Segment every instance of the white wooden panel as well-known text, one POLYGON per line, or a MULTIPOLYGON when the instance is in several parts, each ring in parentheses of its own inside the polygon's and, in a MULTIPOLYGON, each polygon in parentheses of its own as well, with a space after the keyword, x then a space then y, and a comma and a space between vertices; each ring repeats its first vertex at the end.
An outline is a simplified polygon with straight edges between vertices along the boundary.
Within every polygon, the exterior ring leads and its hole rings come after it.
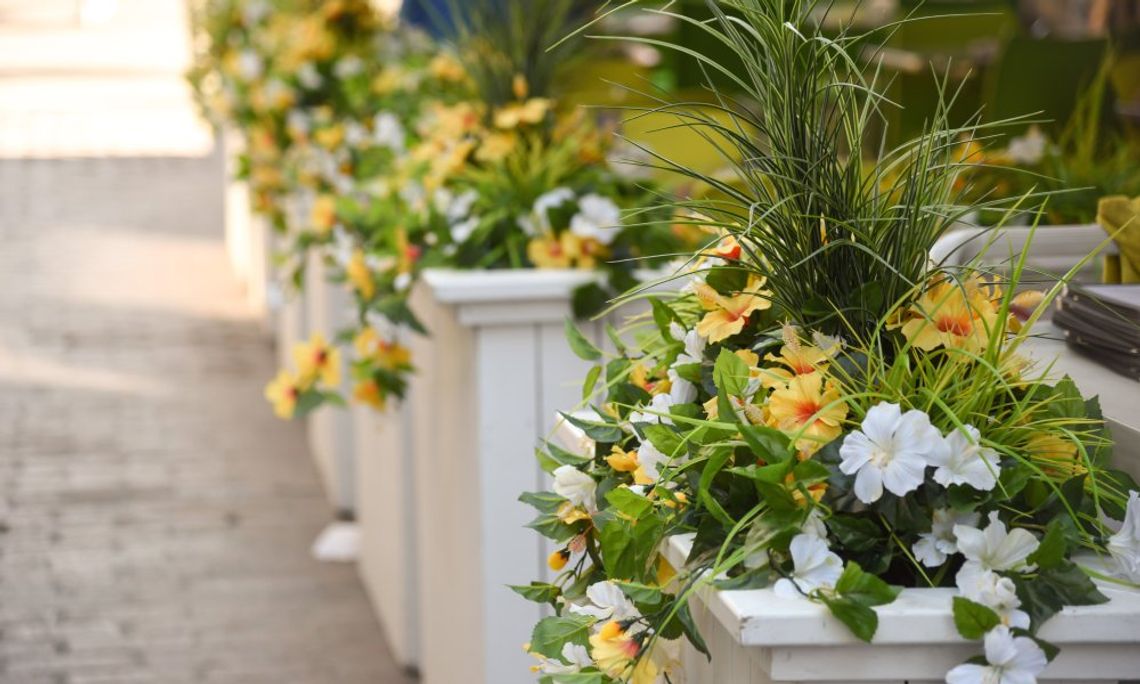
POLYGON ((249 225, 248 244, 249 263, 246 293, 248 302, 255 315, 263 318, 267 315, 269 282, 272 277, 271 262, 271 254, 272 228, 268 220, 262 215, 252 214, 249 225))
POLYGON ((352 409, 355 432, 354 439, 357 461, 357 519, 361 536, 358 569, 395 659, 403 668, 418 666, 419 633, 418 578, 416 535, 417 527, 412 498, 411 405, 406 402, 391 407, 387 413, 380 413, 369 407, 356 406, 352 409))
POLYGON ((469 455, 479 462, 480 521, 478 531, 482 544, 483 637, 486 651, 485 682, 529 684, 534 679, 528 668, 534 661, 522 651, 534 624, 542 615, 538 605, 519 599, 506 585, 528 583, 541 575, 544 566, 543 545, 538 535, 523 526, 533 517, 533 509, 517 500, 520 493, 534 488, 538 474, 533 448, 540 429, 539 331, 534 325, 481 327, 476 332, 476 408, 478 415, 477 452, 469 455))
MULTIPOLYGON (((338 407, 326 405, 308 415, 308 431, 310 449, 321 474, 330 504, 339 514, 350 515, 354 509, 356 493, 352 414, 338 407)), ((344 287, 327 282, 324 266, 316 252, 311 251, 306 269, 305 291, 306 319, 310 332, 321 332, 330 342, 337 332, 351 323, 351 298, 344 287)), ((352 389, 348 359, 342 354, 342 384, 340 390, 343 396, 350 396, 352 389)))
POLYGON ((422 286, 413 292, 413 306, 433 335, 412 338, 413 361, 418 369, 413 397, 415 509, 419 526, 420 607, 421 613, 421 679, 424 684, 478 683, 484 670, 481 555, 482 546, 479 534, 478 458, 475 452, 476 441, 473 333, 458 324, 452 311, 435 303, 422 286))

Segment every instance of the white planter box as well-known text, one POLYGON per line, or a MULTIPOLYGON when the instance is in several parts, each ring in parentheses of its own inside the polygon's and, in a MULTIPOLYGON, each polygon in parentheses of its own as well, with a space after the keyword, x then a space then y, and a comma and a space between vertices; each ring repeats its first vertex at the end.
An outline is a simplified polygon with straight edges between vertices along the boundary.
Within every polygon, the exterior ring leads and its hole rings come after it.
POLYGON ((1026 262, 1025 281, 1055 280, 1066 273, 1086 256, 1100 250, 1076 275, 1079 281, 1099 281, 1103 256, 1117 253, 1115 245, 1106 241, 1109 237, 1098 224, 1055 226, 1042 225, 1035 229, 1023 226, 992 228, 966 227, 952 230, 942 237, 931 250, 932 261, 950 266, 966 265, 985 251, 982 260, 983 265, 1001 270, 1008 267, 1012 254, 1015 261, 1027 247, 1031 250, 1026 262))
MULTIPOLYGON (((413 306, 432 334, 413 340, 413 360, 418 370, 411 402, 414 430, 413 458, 419 562, 421 631, 420 668, 424 684, 533 684, 533 659, 522 650, 544 609, 517 596, 506 587, 550 576, 545 560, 553 548, 535 532, 524 528, 534 512, 516 499, 521 492, 547 488, 546 475, 537 465, 533 448, 552 431, 556 411, 572 409, 580 400, 580 384, 590 365, 572 354, 564 336, 564 320, 569 314, 572 289, 597 277, 592 273, 559 271, 427 272, 414 294, 413 306)), ((599 322, 582 323, 582 332, 598 344, 605 333, 599 322)))
MULTIPOLYGON (((349 410, 326 404, 308 415, 308 435, 310 450, 322 479, 329 502, 339 516, 350 517, 355 509, 356 489, 352 415, 349 410)), ((309 252, 304 285, 305 322, 309 332, 321 332, 330 343, 338 332, 351 324, 354 305, 350 294, 344 286, 330 283, 326 279, 325 267, 316 249, 309 252)), ((342 381, 340 389, 342 396, 350 397, 352 390, 348 354, 342 354, 342 381)))
POLYGON ((394 658, 405 670, 419 666, 420 627, 417 537, 417 523, 413 504, 411 407, 409 401, 391 405, 386 413, 380 413, 370 407, 356 406, 352 408, 358 485, 356 515, 360 536, 359 572, 394 658))
POLYGON ((223 158, 224 177, 224 233, 226 250, 230 265, 239 282, 244 286, 248 280, 250 268, 250 237, 252 214, 252 209, 248 185, 245 181, 235 178, 237 157, 244 150, 245 144, 240 132, 232 128, 226 128, 221 131, 221 151, 223 158))
MULTIPOLYGON (((906 589, 893 604, 879 608, 880 624, 873 645, 860 642, 822 606, 805 600, 782 598, 765 589, 742 591, 705 591, 694 607, 694 617, 710 648, 711 662, 686 644, 683 655, 687 684, 792 684, 817 683, 932 684, 943 681, 950 668, 981 652, 981 644, 962 641, 954 627, 951 606, 954 589, 906 589)), ((1140 678, 1140 591, 1103 583, 1100 588, 1111 600, 1106 605, 1066 608, 1043 627, 1041 636, 1061 647, 1061 653, 1038 680, 1052 684, 1098 684, 1140 678)), ((1098 394, 1116 440, 1116 464, 1136 476, 1140 474, 1140 413, 1134 409, 1140 399, 1140 384, 1066 351, 1063 341, 1034 339, 1027 350, 1039 361, 1059 356, 1056 372, 1070 374, 1085 394, 1098 394)), ((667 553, 674 564, 683 565, 690 543, 685 537, 672 538, 667 553)))

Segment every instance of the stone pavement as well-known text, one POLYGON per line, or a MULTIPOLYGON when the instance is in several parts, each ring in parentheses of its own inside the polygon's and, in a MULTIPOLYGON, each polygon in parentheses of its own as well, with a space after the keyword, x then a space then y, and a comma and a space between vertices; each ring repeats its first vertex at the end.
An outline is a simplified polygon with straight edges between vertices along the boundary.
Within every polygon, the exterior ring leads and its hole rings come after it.
MULTIPOLYGON (((38 30, 58 48, 51 56, 62 61, 68 48, 75 64, 85 61, 90 42, 62 39, 44 9, 69 4, 52 0, 0 0, 0 21, 7 21, 13 7, 41 11, 20 31, 0 26, 0 129, 20 146, 0 147, 0 229, 0 683, 9 684, 155 683, 392 684, 407 682, 392 664, 353 566, 316 563, 307 548, 330 517, 299 426, 275 421, 259 395, 275 361, 270 342, 246 308, 244 297, 228 270, 221 229, 221 160, 216 154, 192 157, 184 142, 155 135, 166 124, 132 129, 131 122, 186 116, 186 97, 146 100, 155 80, 175 93, 177 73, 101 75, 89 82, 79 68, 11 68, 12 47, 38 30), (98 137, 115 120, 113 108, 84 100, 98 87, 67 101, 59 78, 90 84, 103 78, 135 104, 111 141, 98 137), (17 118, 2 101, 12 78, 49 97, 21 99, 17 118), (60 116, 53 126, 37 126, 38 111, 60 116), (94 110, 103 122, 82 129, 94 110)), ((176 4, 177 0, 122 0, 121 11, 176 4)))

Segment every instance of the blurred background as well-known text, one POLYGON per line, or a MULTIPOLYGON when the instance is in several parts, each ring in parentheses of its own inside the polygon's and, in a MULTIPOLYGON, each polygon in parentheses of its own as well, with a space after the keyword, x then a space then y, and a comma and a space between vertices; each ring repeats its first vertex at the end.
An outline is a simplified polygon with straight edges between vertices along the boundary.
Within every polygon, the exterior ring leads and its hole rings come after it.
MULTIPOLYGON (((200 116, 185 76, 195 52, 190 3, 179 0, 0 0, 0 682, 55 684, 153 682, 404 682, 408 676, 392 662, 354 569, 314 559, 309 545, 333 516, 307 452, 303 425, 277 423, 261 401, 262 386, 276 366, 272 348, 227 264, 222 230, 224 166, 217 135, 200 116)), ((1140 0, 869 0, 835 4, 818 18, 825 31, 887 27, 901 17, 955 15, 884 30, 864 47, 867 65, 882 64, 882 81, 901 108, 890 111, 889 137, 900 140, 918 131, 940 103, 940 82, 955 95, 951 106, 958 122, 1032 115, 1008 135, 1038 134, 1056 144, 1048 172, 1066 187, 1092 187, 1091 195, 1140 194, 1140 163, 1134 142, 1140 122, 1140 0)), ((621 45, 592 54, 569 87, 574 103, 611 105, 644 102, 636 90, 702 96, 703 73, 694 63, 639 45, 621 45)), ((702 37, 675 22, 625 12, 606 19, 603 32, 671 36, 696 47, 702 37)), ((387 0, 377 7, 445 35, 422 9, 387 0)), ((1057 223, 1090 222, 1095 211, 1086 198, 1056 217, 1057 223)), ((625 125, 628 136, 651 146, 665 144, 645 121, 625 125)), ((703 0, 684 0, 676 5, 694 17, 708 16, 703 0)), ((704 154, 670 138, 681 159, 704 154)), ((987 190, 1013 180, 997 177, 982 180, 987 190)))

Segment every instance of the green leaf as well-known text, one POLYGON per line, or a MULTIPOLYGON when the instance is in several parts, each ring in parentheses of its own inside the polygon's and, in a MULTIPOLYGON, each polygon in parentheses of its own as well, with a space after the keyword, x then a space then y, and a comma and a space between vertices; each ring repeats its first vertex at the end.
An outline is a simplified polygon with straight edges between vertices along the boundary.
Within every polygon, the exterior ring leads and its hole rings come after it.
POLYGON ((624 356, 627 351, 627 346, 621 338, 616 329, 612 324, 606 322, 605 329, 607 336, 614 345, 614 347, 617 353, 624 356))
POLYGON ((569 465, 578 466, 586 464, 593 460, 592 457, 575 454, 566 450, 551 442, 545 442, 549 457, 551 459, 559 465, 569 465))
POLYGON ((677 431, 667 425, 657 424, 647 424, 640 427, 645 438, 659 451, 667 456, 676 456, 682 454, 682 437, 677 431))
POLYGON ((598 380, 603 369, 601 365, 594 366, 589 370, 583 383, 582 392, 582 397, 583 401, 588 401, 593 394, 598 380))
POLYGON ((553 513, 557 511, 566 500, 566 499, 554 493, 553 492, 525 492, 518 497, 519 501, 532 506, 538 511, 542 513, 553 513))
MULTIPOLYGON (((734 396, 741 396, 747 387, 749 379, 749 370, 747 364, 738 356, 726 348, 722 347, 714 365, 713 376, 714 386, 723 393, 734 396)), ((721 417, 727 419, 728 415, 721 417)))
POLYGON ((1044 569, 1058 566, 1066 559, 1068 547, 1064 522, 1070 518, 1056 518, 1050 522, 1038 547, 1027 559, 1029 563, 1034 564, 1044 569))
POLYGON ((539 684, 604 684, 609 681, 601 672, 587 672, 582 672, 548 675, 539 680, 539 684))
POLYGON ((588 283, 575 289, 571 297, 571 307, 573 316, 580 320, 588 318, 604 310, 610 298, 610 293, 598 283, 588 283))
POLYGON ((646 516, 635 523, 617 516, 611 516, 607 513, 595 518, 595 523, 604 520, 598 532, 598 539, 604 566, 607 576, 633 580, 649 579, 647 561, 651 558, 663 535, 663 524, 658 516, 646 516))
POLYGON ((614 424, 597 421, 586 421, 578 418, 566 413, 559 414, 571 424, 581 429, 591 438, 600 443, 615 443, 624 439, 625 435, 621 428, 614 424))
POLYGON ((585 338, 571 319, 567 318, 564 324, 565 334, 572 351, 581 359, 589 361, 595 361, 601 358, 602 354, 589 340, 585 338))
POLYGON ((710 491, 713 480, 724 467, 733 455, 731 449, 721 448, 712 451, 701 473, 699 482, 698 497, 713 516, 724 524, 731 526, 734 522, 717 499, 710 491))
POLYGON ((622 513, 636 520, 641 518, 653 508, 653 503, 643 496, 638 495, 627 487, 618 487, 607 493, 605 498, 612 506, 622 513))
POLYGON ((829 531, 844 548, 853 551, 864 551, 883 546, 885 535, 881 527, 871 519, 843 514, 836 514, 827 520, 826 524, 829 531))
POLYGON ((740 429, 741 435, 755 456, 769 463, 776 461, 786 461, 792 457, 791 441, 785 434, 778 430, 766 426, 750 425, 741 425, 740 429))
POLYGON ((552 584, 536 582, 533 582, 529 585, 509 585, 510 589, 527 600, 537 603, 544 604, 548 603, 554 605, 555 601, 561 592, 560 588, 552 584))
POLYGON ((1037 628, 1065 606, 1094 605, 1107 602, 1108 598, 1103 595, 1089 578, 1075 563, 1066 560, 1053 567, 1043 569, 1031 577, 1020 575, 1013 576, 1018 596, 1022 603, 1022 607, 1030 616, 1033 627, 1037 628))
POLYGON ((711 661, 711 657, 710 652, 692 617, 689 605, 686 603, 680 606, 675 617, 680 620, 684 634, 689 640, 692 646, 699 652, 705 655, 707 659, 711 661))
POLYGON ((326 394, 317 390, 310 389, 303 392, 299 395, 293 413, 293 418, 300 418, 307 415, 321 406, 327 399, 326 394))
POLYGON ((568 541, 578 533, 572 525, 567 525, 556 514, 541 514, 524 527, 534 530, 543 536, 560 544, 568 541))
POLYGON ((675 318, 675 314, 671 308, 656 298, 651 298, 649 301, 652 309, 652 313, 654 321, 662 335, 666 340, 671 339, 670 324, 675 318))
POLYGON ((855 561, 848 561, 841 576, 837 582, 835 588, 838 594, 861 605, 870 607, 891 603, 896 599, 901 589, 890 585, 878 577, 866 572, 855 561))
POLYGON ((641 583, 620 581, 615 581, 617 585, 630 600, 638 604, 655 607, 660 605, 665 598, 665 594, 660 588, 641 583))
POLYGON ((1001 618, 990 608, 960 596, 954 596, 953 601, 953 616, 956 627, 960 635, 967 639, 975 640, 983 638, 985 634, 1001 623, 1001 618))
POLYGON ((588 647, 589 630, 595 619, 588 616, 570 615, 544 618, 538 622, 532 633, 530 648, 534 652, 550 658, 560 658, 563 646, 567 643, 573 643, 588 647))
POLYGON ((821 599, 835 617, 845 624, 855 636, 864 641, 870 643, 877 629, 878 623, 878 616, 873 609, 848 598, 820 595, 821 599))

